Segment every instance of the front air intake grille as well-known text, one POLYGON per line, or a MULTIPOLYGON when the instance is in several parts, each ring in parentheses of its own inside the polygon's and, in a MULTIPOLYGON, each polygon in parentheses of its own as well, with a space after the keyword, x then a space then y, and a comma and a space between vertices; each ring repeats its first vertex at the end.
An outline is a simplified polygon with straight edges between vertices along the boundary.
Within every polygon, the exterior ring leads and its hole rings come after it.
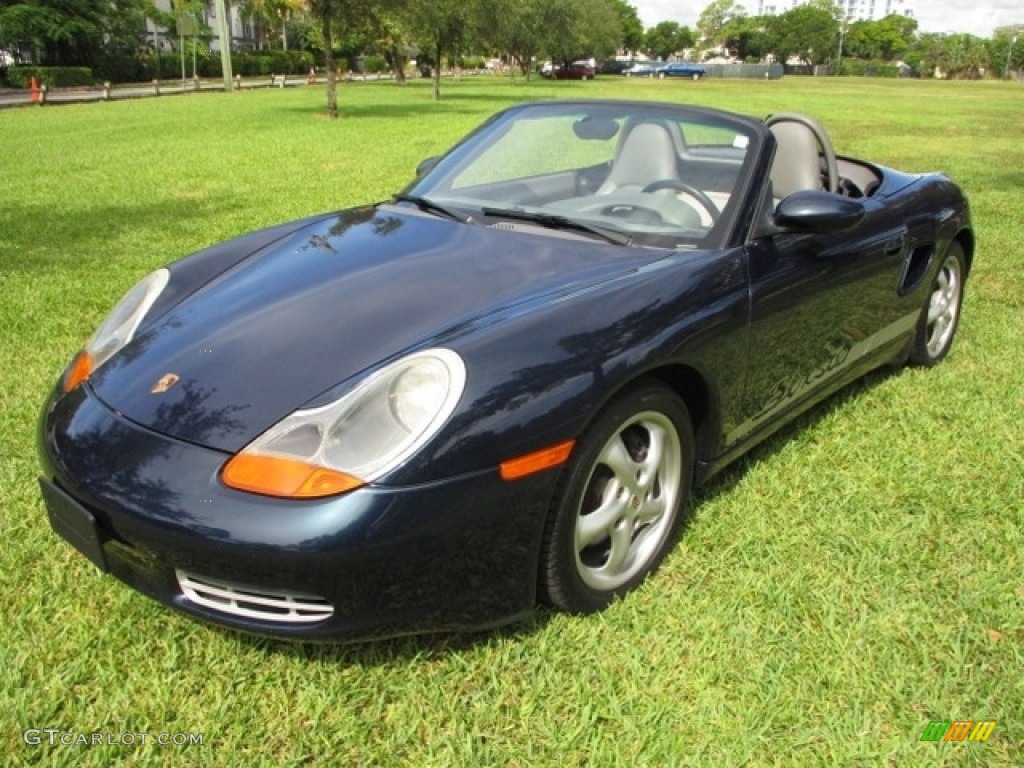
POLYGON ((186 598, 196 604, 228 615, 282 623, 303 624, 321 621, 333 615, 333 606, 323 598, 313 595, 270 590, 237 584, 195 575, 178 569, 176 574, 179 585, 186 598))

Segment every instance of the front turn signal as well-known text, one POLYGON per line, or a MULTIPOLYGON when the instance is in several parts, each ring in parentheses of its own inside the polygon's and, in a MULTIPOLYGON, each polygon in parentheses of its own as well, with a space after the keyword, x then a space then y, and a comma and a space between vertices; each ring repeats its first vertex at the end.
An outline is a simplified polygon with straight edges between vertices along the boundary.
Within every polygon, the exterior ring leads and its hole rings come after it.
POLYGON ((518 479, 563 464, 569 459, 575 444, 575 440, 569 440, 550 447, 502 462, 499 468, 501 479, 508 481, 518 479))
POLYGON ((69 392, 77 386, 89 378, 94 369, 93 361, 87 350, 83 349, 75 356, 65 373, 62 384, 62 389, 65 394, 69 392))
POLYGON ((342 494, 365 485, 361 479, 333 469, 295 459, 278 456, 242 453, 235 456, 225 464, 221 472, 222 482, 229 487, 247 492, 282 498, 312 499, 342 494))

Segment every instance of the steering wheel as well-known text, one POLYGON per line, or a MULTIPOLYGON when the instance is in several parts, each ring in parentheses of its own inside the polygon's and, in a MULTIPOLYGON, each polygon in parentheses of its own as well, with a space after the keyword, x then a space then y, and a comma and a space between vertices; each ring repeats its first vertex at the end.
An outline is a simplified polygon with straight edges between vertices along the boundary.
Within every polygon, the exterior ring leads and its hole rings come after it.
POLYGON ((593 214, 604 217, 622 219, 639 225, 660 226, 668 226, 682 228, 695 228, 700 226, 700 214, 698 208, 674 197, 663 197, 637 192, 616 192, 606 195, 597 195, 554 203, 545 207, 560 213, 589 215, 593 214))
POLYGON ((683 192, 696 200, 710 216, 713 222, 721 215, 719 209, 706 193, 678 179, 668 178, 652 182, 642 189, 642 193, 650 193, 665 189, 674 189, 683 192))
POLYGON ((838 191, 839 181, 838 167, 836 155, 827 133, 817 122, 808 116, 800 113, 780 113, 769 116, 765 121, 765 125, 769 128, 776 123, 789 122, 798 123, 811 131, 818 143, 825 161, 826 189, 834 193, 838 191))

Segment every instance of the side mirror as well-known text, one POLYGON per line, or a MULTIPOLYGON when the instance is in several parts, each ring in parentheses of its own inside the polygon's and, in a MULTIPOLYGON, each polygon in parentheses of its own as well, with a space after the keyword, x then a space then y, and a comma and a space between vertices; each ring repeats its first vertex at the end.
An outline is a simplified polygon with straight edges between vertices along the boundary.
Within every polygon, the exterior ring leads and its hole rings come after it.
POLYGON ((415 173, 417 178, 421 177, 433 169, 437 164, 441 158, 441 155, 429 157, 420 162, 416 169, 415 173))
POLYGON ((781 201, 775 210, 772 219, 775 226, 782 230, 825 234, 842 232, 852 228, 861 222, 865 215, 865 208, 861 201, 824 191, 808 190, 795 192, 781 201))

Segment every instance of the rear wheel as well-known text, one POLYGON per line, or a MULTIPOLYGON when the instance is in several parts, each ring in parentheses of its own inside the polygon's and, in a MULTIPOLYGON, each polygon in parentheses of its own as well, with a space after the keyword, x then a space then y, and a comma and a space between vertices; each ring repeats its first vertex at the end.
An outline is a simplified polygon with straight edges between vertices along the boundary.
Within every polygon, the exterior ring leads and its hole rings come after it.
POLYGON ((923 366, 932 366, 944 359, 950 350, 958 326, 962 302, 966 261, 962 246, 954 240, 949 246, 943 258, 942 264, 935 277, 919 319, 909 358, 911 363, 923 366))
POLYGON ((573 613, 588 613, 601 610, 616 598, 635 588, 658 566, 674 542, 690 492, 694 458, 691 422, 685 404, 669 389, 660 385, 646 385, 630 392, 608 405, 578 444, 576 454, 568 468, 545 529, 540 572, 541 598, 556 608, 573 613))

